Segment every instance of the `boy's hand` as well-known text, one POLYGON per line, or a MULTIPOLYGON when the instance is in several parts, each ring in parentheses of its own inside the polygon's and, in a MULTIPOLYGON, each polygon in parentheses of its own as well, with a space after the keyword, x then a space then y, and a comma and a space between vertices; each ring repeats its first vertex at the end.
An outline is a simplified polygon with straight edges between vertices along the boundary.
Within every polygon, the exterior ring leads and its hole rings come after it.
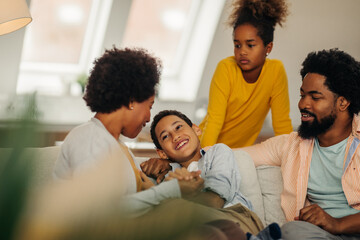
POLYGON ((140 172, 140 176, 142 181, 141 188, 141 190, 145 190, 150 188, 154 186, 155 186, 153 182, 141 171, 138 172, 140 172))
POLYGON ((203 189, 204 181, 200 176, 196 177, 195 177, 190 180, 180 180, 178 181, 181 192, 183 198, 192 198, 198 194, 199 194, 202 189, 203 189))
POLYGON ((200 175, 201 171, 190 172, 185 168, 176 168, 174 172, 170 172, 168 176, 165 180, 168 181, 175 178, 179 180, 183 180, 188 181, 194 179, 192 178, 200 177, 200 175))
POLYGON ((171 167, 169 163, 169 160, 158 158, 150 158, 150 159, 140 164, 140 166, 142 170, 146 175, 156 179, 156 182, 159 183, 163 180, 165 176, 171 169, 171 167))
POLYGON ((175 172, 170 172, 169 175, 165 180, 170 180, 176 178, 178 179, 178 181, 181 192, 183 198, 192 198, 198 194, 203 187, 204 181, 200 176, 201 171, 191 172, 190 172, 185 168, 179 168, 174 171, 175 172))

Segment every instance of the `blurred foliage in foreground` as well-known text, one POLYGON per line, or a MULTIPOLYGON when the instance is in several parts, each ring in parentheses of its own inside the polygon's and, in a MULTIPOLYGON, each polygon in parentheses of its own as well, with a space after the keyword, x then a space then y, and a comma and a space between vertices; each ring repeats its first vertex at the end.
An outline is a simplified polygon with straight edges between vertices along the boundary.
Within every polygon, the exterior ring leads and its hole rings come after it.
POLYGON ((24 154, 24 146, 27 146, 35 141, 34 134, 38 125, 36 120, 37 118, 37 114, 34 94, 27 99, 27 107, 23 114, 17 122, 15 128, 13 124, 9 129, 10 134, 6 138, 9 148, 7 149, 1 149, 0 156, 0 239, 13 239, 14 237, 16 227, 24 208, 28 191, 28 185, 31 179, 32 174, 30 169, 31 157, 32 156, 24 154))

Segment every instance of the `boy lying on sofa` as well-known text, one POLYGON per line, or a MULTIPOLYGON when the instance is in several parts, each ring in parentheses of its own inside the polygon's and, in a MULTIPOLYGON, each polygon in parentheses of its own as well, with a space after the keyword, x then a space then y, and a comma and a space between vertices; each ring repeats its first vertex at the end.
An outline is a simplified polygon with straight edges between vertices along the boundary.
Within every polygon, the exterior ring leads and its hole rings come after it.
MULTIPOLYGON (((219 208, 228 207, 226 210, 235 211, 239 217, 240 221, 240 229, 244 225, 257 228, 263 228, 261 221, 252 210, 251 202, 244 197, 240 191, 240 182, 241 178, 235 158, 231 149, 223 144, 216 144, 206 152, 201 147, 198 137, 201 133, 199 127, 192 123, 190 119, 180 112, 173 110, 166 110, 159 113, 155 116, 151 125, 151 136, 160 158, 169 160, 180 164, 182 168, 178 168, 171 172, 167 178, 181 178, 193 171, 201 170, 201 176, 204 180, 204 190, 192 198, 193 201, 212 207, 219 208)), ((281 237, 281 232, 278 225, 274 223, 257 235, 261 239, 277 239, 281 237)), ((253 235, 251 239, 257 239, 253 235)))

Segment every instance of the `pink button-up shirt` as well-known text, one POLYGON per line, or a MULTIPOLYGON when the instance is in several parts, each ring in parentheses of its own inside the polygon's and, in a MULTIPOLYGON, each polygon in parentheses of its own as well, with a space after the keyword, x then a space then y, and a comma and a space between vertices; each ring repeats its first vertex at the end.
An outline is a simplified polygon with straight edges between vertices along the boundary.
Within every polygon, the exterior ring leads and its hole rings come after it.
MULTIPOLYGON (((281 205, 287 220, 290 221, 294 220, 294 217, 299 215, 299 211, 309 203, 306 200, 308 179, 314 143, 314 139, 308 140, 304 140, 299 137, 296 131, 292 133, 271 138, 266 141, 256 145, 248 147, 242 149, 249 153, 253 159, 256 166, 263 165, 271 165, 280 166, 282 174, 284 187, 281 196, 281 205)), ((343 191, 350 206, 356 209, 360 210, 360 149, 359 145, 360 141, 360 116, 355 116, 353 122, 353 130, 349 138, 346 149, 343 167, 342 183, 343 191)))

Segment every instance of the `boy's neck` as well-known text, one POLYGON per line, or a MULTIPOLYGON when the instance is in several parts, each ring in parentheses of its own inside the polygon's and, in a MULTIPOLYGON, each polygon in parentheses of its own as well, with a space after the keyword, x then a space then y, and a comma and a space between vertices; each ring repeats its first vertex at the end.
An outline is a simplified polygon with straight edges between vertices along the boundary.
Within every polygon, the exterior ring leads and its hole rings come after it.
POLYGON ((189 160, 181 162, 180 165, 183 167, 188 168, 189 165, 193 162, 198 161, 200 160, 202 156, 200 152, 200 148, 201 149, 200 147, 198 150, 197 148, 197 152, 196 150, 190 157, 189 155, 189 160))

